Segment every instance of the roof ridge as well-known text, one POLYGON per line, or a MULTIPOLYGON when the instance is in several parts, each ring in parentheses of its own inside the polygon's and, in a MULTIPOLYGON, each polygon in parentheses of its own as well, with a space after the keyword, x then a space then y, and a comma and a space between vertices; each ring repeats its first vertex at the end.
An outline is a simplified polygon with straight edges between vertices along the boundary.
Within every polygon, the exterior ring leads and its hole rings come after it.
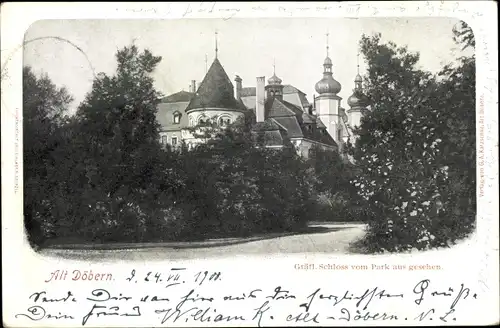
POLYGON ((280 127, 284 130, 287 131, 289 130, 287 129, 274 118, 272 116, 270 119, 274 122, 280 127))

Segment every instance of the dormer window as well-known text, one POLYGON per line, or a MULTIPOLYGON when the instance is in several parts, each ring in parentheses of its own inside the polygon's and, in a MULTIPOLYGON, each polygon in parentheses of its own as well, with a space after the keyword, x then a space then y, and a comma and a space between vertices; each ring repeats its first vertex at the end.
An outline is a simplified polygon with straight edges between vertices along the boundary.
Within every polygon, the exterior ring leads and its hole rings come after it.
POLYGON ((173 123, 176 124, 180 124, 180 122, 182 114, 179 112, 175 112, 173 115, 173 123))

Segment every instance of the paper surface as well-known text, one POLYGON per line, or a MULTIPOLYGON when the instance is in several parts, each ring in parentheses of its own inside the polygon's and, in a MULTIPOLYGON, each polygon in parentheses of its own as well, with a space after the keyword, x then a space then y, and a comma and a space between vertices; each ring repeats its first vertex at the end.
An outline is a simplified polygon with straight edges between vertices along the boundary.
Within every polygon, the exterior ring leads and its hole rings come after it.
POLYGON ((497 31, 492 27, 497 21, 495 2, 471 2, 251 3, 128 3, 2 4, 2 211, 2 236, 3 318, 5 327, 81 327, 238 326, 290 326, 411 325, 466 325, 499 324, 498 234, 498 154, 497 31), (174 249, 168 252, 123 250, 94 252, 88 256, 73 256, 79 251, 35 253, 26 242, 23 226, 22 171, 22 71, 24 34, 35 21, 46 19, 195 19, 209 18, 228 19, 288 18, 309 20, 341 17, 366 18, 457 17, 471 25, 475 33, 477 66, 477 168, 477 231, 474 236, 449 249, 405 254, 379 255, 361 255, 321 252, 270 254, 263 252, 218 254, 197 250, 174 249))

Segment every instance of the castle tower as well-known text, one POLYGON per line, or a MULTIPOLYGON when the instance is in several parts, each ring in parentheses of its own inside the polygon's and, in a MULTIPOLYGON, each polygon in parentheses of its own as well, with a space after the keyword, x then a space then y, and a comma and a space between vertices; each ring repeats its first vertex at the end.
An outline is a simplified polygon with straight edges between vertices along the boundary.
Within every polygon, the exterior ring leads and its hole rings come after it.
POLYGON ((357 74, 354 80, 355 87, 353 90, 353 94, 348 98, 347 102, 350 108, 347 112, 349 125, 353 127, 359 126, 361 123, 361 119, 367 109, 368 104, 369 106, 368 98, 364 94, 362 88, 362 78, 359 72, 359 52, 358 54, 357 74))
POLYGON ((275 63, 273 63, 273 76, 268 79, 268 84, 265 88, 267 95, 267 99, 276 98, 280 100, 283 100, 283 90, 284 86, 282 84, 282 79, 276 76, 275 65, 275 63))
POLYGON ((185 110, 188 116, 189 122, 193 122, 193 126, 208 123, 218 124, 222 126, 236 122, 239 117, 242 117, 247 110, 241 100, 237 98, 238 94, 241 90, 239 83, 242 79, 237 79, 236 90, 218 58, 218 45, 216 36, 215 49, 215 58, 192 98, 190 100, 185 110))
POLYGON ((332 67, 332 61, 329 56, 328 33, 327 34, 327 42, 326 51, 327 55, 324 61, 323 68, 324 66, 323 77, 320 81, 316 83, 315 88, 319 95, 315 98, 317 118, 320 118, 326 127, 327 131, 339 146, 342 142, 343 131, 342 130, 343 125, 341 121, 342 119, 340 111, 340 102, 342 98, 337 95, 341 90, 341 84, 333 78, 332 67))

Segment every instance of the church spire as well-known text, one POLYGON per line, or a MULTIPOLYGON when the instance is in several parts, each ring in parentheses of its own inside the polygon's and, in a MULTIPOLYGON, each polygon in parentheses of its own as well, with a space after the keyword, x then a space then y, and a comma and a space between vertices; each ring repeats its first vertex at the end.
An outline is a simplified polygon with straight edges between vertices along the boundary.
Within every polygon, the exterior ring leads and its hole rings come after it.
POLYGON ((277 78, 276 73, 275 66, 276 68, 275 58, 273 58, 273 76, 269 79, 268 80, 268 84, 271 85, 279 85, 283 82, 282 81, 278 76, 277 78))
POLYGON ((360 56, 359 51, 358 49, 357 56, 357 73, 359 76, 359 54, 360 56))
POLYGON ((329 57, 329 32, 327 28, 326 39, 326 57, 329 57))
POLYGON ((218 35, 218 31, 216 29, 215 34, 215 57, 217 60, 218 56, 218 38, 217 40, 218 35))
POLYGON ((359 67, 359 59, 360 53, 358 48, 357 57, 357 74, 354 81, 355 83, 355 90, 362 90, 362 78, 360 74, 359 67))
POLYGON ((324 70, 324 74, 331 75, 332 73, 332 61, 329 56, 329 33, 327 29, 326 38, 326 57, 323 64, 324 70))

